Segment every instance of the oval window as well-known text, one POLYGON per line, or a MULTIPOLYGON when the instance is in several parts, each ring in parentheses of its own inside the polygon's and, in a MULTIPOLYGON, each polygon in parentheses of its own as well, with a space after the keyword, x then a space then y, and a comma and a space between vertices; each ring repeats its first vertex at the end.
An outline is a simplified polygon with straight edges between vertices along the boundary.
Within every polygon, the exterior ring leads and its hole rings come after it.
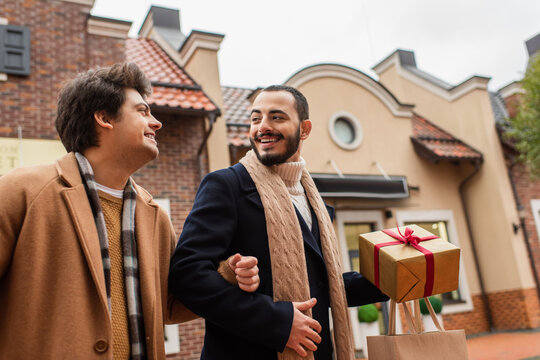
POLYGON ((341 111, 332 115, 329 122, 329 130, 332 140, 340 147, 347 150, 353 150, 359 147, 362 141, 363 134, 362 132, 362 128, 359 121, 351 114, 347 112, 341 111))
POLYGON ((337 137, 342 143, 350 144, 354 141, 355 137, 355 131, 353 126, 347 118, 339 117, 334 124, 334 130, 337 137))

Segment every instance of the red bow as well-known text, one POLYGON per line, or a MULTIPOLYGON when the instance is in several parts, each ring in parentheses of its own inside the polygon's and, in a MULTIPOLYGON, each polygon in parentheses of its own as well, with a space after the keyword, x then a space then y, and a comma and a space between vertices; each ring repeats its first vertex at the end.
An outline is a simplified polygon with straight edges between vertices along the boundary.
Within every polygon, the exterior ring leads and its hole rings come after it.
POLYGON ((396 239, 396 241, 381 243, 374 246, 374 268, 375 272, 374 277, 375 285, 379 288, 380 285, 379 280, 379 249, 386 246, 402 244, 410 245, 425 255, 426 261, 426 281, 424 291, 424 297, 430 296, 433 290, 434 276, 434 260, 433 253, 418 244, 423 241, 435 239, 439 237, 432 235, 421 238, 413 234, 413 230, 407 227, 405 229, 405 235, 401 234, 399 227, 397 228, 399 235, 390 230, 381 230, 386 234, 396 239))
MULTIPOLYGON (((418 241, 419 242, 423 240, 419 237, 415 235, 413 235, 413 230, 409 229, 411 228, 406 227, 405 231, 405 235, 401 234, 400 230, 399 227, 397 228, 399 235, 401 235, 401 239, 405 240, 405 243, 411 245, 418 245, 418 241)), ((394 236, 389 234, 389 235, 394 237, 394 236)))

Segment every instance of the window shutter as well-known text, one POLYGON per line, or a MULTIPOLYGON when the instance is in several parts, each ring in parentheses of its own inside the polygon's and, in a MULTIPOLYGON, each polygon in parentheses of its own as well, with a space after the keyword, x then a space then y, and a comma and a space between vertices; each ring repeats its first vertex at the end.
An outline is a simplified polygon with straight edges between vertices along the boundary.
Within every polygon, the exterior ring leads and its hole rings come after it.
POLYGON ((27 27, 12 25, 0 25, 0 72, 17 75, 30 75, 30 29, 27 27))

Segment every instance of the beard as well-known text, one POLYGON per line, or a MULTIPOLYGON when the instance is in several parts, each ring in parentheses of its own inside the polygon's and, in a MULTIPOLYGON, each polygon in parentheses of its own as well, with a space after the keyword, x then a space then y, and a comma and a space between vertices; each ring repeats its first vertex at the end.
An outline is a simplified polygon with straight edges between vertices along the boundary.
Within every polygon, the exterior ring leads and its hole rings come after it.
POLYGON ((285 138, 282 134, 278 133, 267 133, 263 135, 268 135, 277 136, 286 141, 286 148, 284 152, 280 154, 260 154, 257 148, 255 143, 258 139, 263 134, 255 136, 255 138, 250 137, 251 146, 255 153, 258 159, 263 165, 267 166, 271 166, 280 164, 284 163, 291 157, 295 154, 298 149, 300 141, 300 126, 298 126, 296 133, 291 137, 285 138))

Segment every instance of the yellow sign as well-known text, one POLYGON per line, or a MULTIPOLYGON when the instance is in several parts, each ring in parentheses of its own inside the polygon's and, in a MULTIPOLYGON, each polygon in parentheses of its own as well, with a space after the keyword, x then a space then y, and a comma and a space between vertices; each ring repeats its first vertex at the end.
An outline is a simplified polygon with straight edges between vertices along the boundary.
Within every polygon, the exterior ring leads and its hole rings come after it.
POLYGON ((19 158, 19 147, 17 143, 8 143, 0 142, 0 175, 5 173, 14 168, 18 166, 19 158))
POLYGON ((66 152, 60 141, 56 140, 27 139, 5 138, 0 137, 0 175, 3 175, 15 168, 21 166, 37 165, 53 163, 58 158, 66 154, 66 152))

